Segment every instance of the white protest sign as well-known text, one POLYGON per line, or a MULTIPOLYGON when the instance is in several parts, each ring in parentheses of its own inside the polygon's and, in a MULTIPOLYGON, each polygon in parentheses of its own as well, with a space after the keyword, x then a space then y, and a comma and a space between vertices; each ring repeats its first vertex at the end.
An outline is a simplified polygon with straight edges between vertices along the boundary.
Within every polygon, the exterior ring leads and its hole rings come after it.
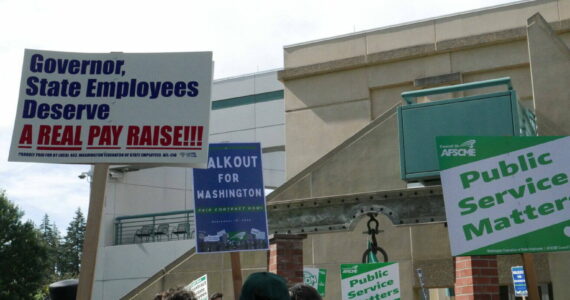
POLYGON ((104 163, 122 164, 127 163, 178 164, 204 167, 207 160, 212 78, 212 52, 178 53, 118 53, 94 54, 25 50, 18 104, 9 161, 83 164, 104 163))
POLYGON ((202 276, 193 281, 188 285, 185 288, 185 289, 193 292, 198 300, 208 300, 208 291, 207 274, 206 274, 202 276))
POLYGON ((452 255, 456 256, 508 254, 532 252, 565 251, 570 250, 570 185, 569 181, 570 167, 570 137, 438 137, 438 154, 440 159, 441 175, 452 255), (458 151, 467 147, 471 151, 458 151))
POLYGON ((364 300, 375 299, 400 300, 401 294, 399 276, 399 263, 389 262, 387 263, 353 264, 341 264, 341 278, 342 300, 364 300))
POLYGON ((303 277, 304 283, 316 289, 321 296, 324 297, 326 289, 326 281, 327 271, 326 269, 312 268, 305 267, 303 270, 303 277))

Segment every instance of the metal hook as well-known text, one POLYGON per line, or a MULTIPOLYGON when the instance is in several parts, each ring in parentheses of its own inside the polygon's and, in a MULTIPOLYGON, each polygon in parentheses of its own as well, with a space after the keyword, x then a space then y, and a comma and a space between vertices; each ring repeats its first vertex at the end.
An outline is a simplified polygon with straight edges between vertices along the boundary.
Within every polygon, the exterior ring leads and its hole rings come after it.
POLYGON ((371 241, 369 241, 367 248, 363 254, 362 261, 363 263, 367 263, 371 262, 369 258, 369 254, 372 253, 376 257, 377 252, 381 252, 384 258, 384 262, 388 262, 388 256, 384 249, 378 246, 376 236, 376 234, 383 232, 379 230, 379 223, 375 216, 377 214, 369 213, 368 215, 370 219, 369 219, 367 223, 367 227, 368 231, 362 233, 370 235, 371 241), (370 224, 375 223, 373 229, 370 224))

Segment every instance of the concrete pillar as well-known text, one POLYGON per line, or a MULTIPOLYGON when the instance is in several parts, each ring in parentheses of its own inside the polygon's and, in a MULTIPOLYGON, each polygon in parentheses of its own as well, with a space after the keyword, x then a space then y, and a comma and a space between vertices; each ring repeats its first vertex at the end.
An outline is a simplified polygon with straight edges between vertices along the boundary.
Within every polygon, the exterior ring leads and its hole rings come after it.
POLYGON ((570 113, 570 88, 568 84, 568 78, 570 78, 570 50, 562 40, 556 34, 540 14, 534 14, 528 21, 527 32, 530 64, 535 111, 537 118, 538 135, 570 135, 570 118, 567 117, 570 113))
MULTIPOLYGON (((539 135, 570 135, 570 87, 569 83, 570 73, 570 50, 540 14, 534 14, 528 21, 527 31, 533 93, 539 135)), ((570 295, 570 286, 567 281, 570 276, 570 253, 566 252, 549 253, 550 277, 552 281, 554 299, 570 295)))
POLYGON ((289 285, 303 282, 303 240, 308 236, 305 234, 276 234, 269 237, 270 247, 268 258, 268 271, 279 275, 286 279, 289 285))
POLYGON ((499 300, 499 283, 496 256, 468 256, 464 257, 455 257, 454 266, 455 264, 455 300, 499 300))

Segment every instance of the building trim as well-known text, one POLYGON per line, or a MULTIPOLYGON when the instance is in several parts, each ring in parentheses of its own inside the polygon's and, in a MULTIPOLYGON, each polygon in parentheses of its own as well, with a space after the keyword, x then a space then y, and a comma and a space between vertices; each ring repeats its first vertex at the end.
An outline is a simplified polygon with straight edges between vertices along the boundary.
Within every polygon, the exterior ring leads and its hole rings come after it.
MULTIPOLYGON (((453 39, 439 41, 432 43, 367 54, 353 57, 340 59, 327 62, 312 64, 298 67, 288 68, 278 72, 278 80, 283 81, 296 79, 370 66, 428 56, 447 53, 455 51, 490 46, 495 44, 526 40, 526 26, 510 29, 453 39)), ((549 25, 559 34, 565 33, 570 31, 570 19, 549 23, 549 25)))
POLYGON ((212 101, 212 110, 216 110, 251 104, 266 102, 276 100, 284 99, 284 90, 278 90, 276 91, 268 92, 245 96, 212 101))
MULTIPOLYGON (((406 28, 428 24, 436 22, 446 21, 459 18, 463 18, 490 11, 495 12, 502 9, 510 9, 514 7, 519 8, 521 7, 532 6, 536 4, 537 0, 523 0, 519 1, 479 8, 471 10, 448 14, 396 24, 350 33, 333 36, 309 41, 287 45, 283 46, 285 50, 295 49, 325 43, 330 41, 334 41, 357 38, 365 36, 368 34, 372 34, 394 30, 398 30, 400 28, 406 28)), ((544 2, 554 2, 559 0, 541 0, 544 2)))

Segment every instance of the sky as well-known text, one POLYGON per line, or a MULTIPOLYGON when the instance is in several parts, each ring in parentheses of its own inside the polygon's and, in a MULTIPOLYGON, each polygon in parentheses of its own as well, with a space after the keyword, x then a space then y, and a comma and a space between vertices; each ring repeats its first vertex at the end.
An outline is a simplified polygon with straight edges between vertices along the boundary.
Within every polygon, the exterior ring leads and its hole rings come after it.
POLYGON ((89 198, 89 183, 77 175, 89 170, 90 165, 71 165, 7 162, 18 98, 24 48, 72 52, 105 53, 114 51, 129 52, 167 52, 212 51, 215 63, 214 78, 218 79, 274 69, 283 67, 283 46, 336 36, 513 2, 512 0, 409 0, 405 1, 369 0, 338 1, 334 0, 294 0, 282 1, 252 0, 232 1, 228 0, 190 1, 105 0, 93 1, 71 0, 0 0, 0 98, 3 105, 0 111, 0 189, 5 190, 8 198, 24 211, 24 220, 32 220, 37 226, 46 213, 63 234, 78 207, 87 215, 89 198))

